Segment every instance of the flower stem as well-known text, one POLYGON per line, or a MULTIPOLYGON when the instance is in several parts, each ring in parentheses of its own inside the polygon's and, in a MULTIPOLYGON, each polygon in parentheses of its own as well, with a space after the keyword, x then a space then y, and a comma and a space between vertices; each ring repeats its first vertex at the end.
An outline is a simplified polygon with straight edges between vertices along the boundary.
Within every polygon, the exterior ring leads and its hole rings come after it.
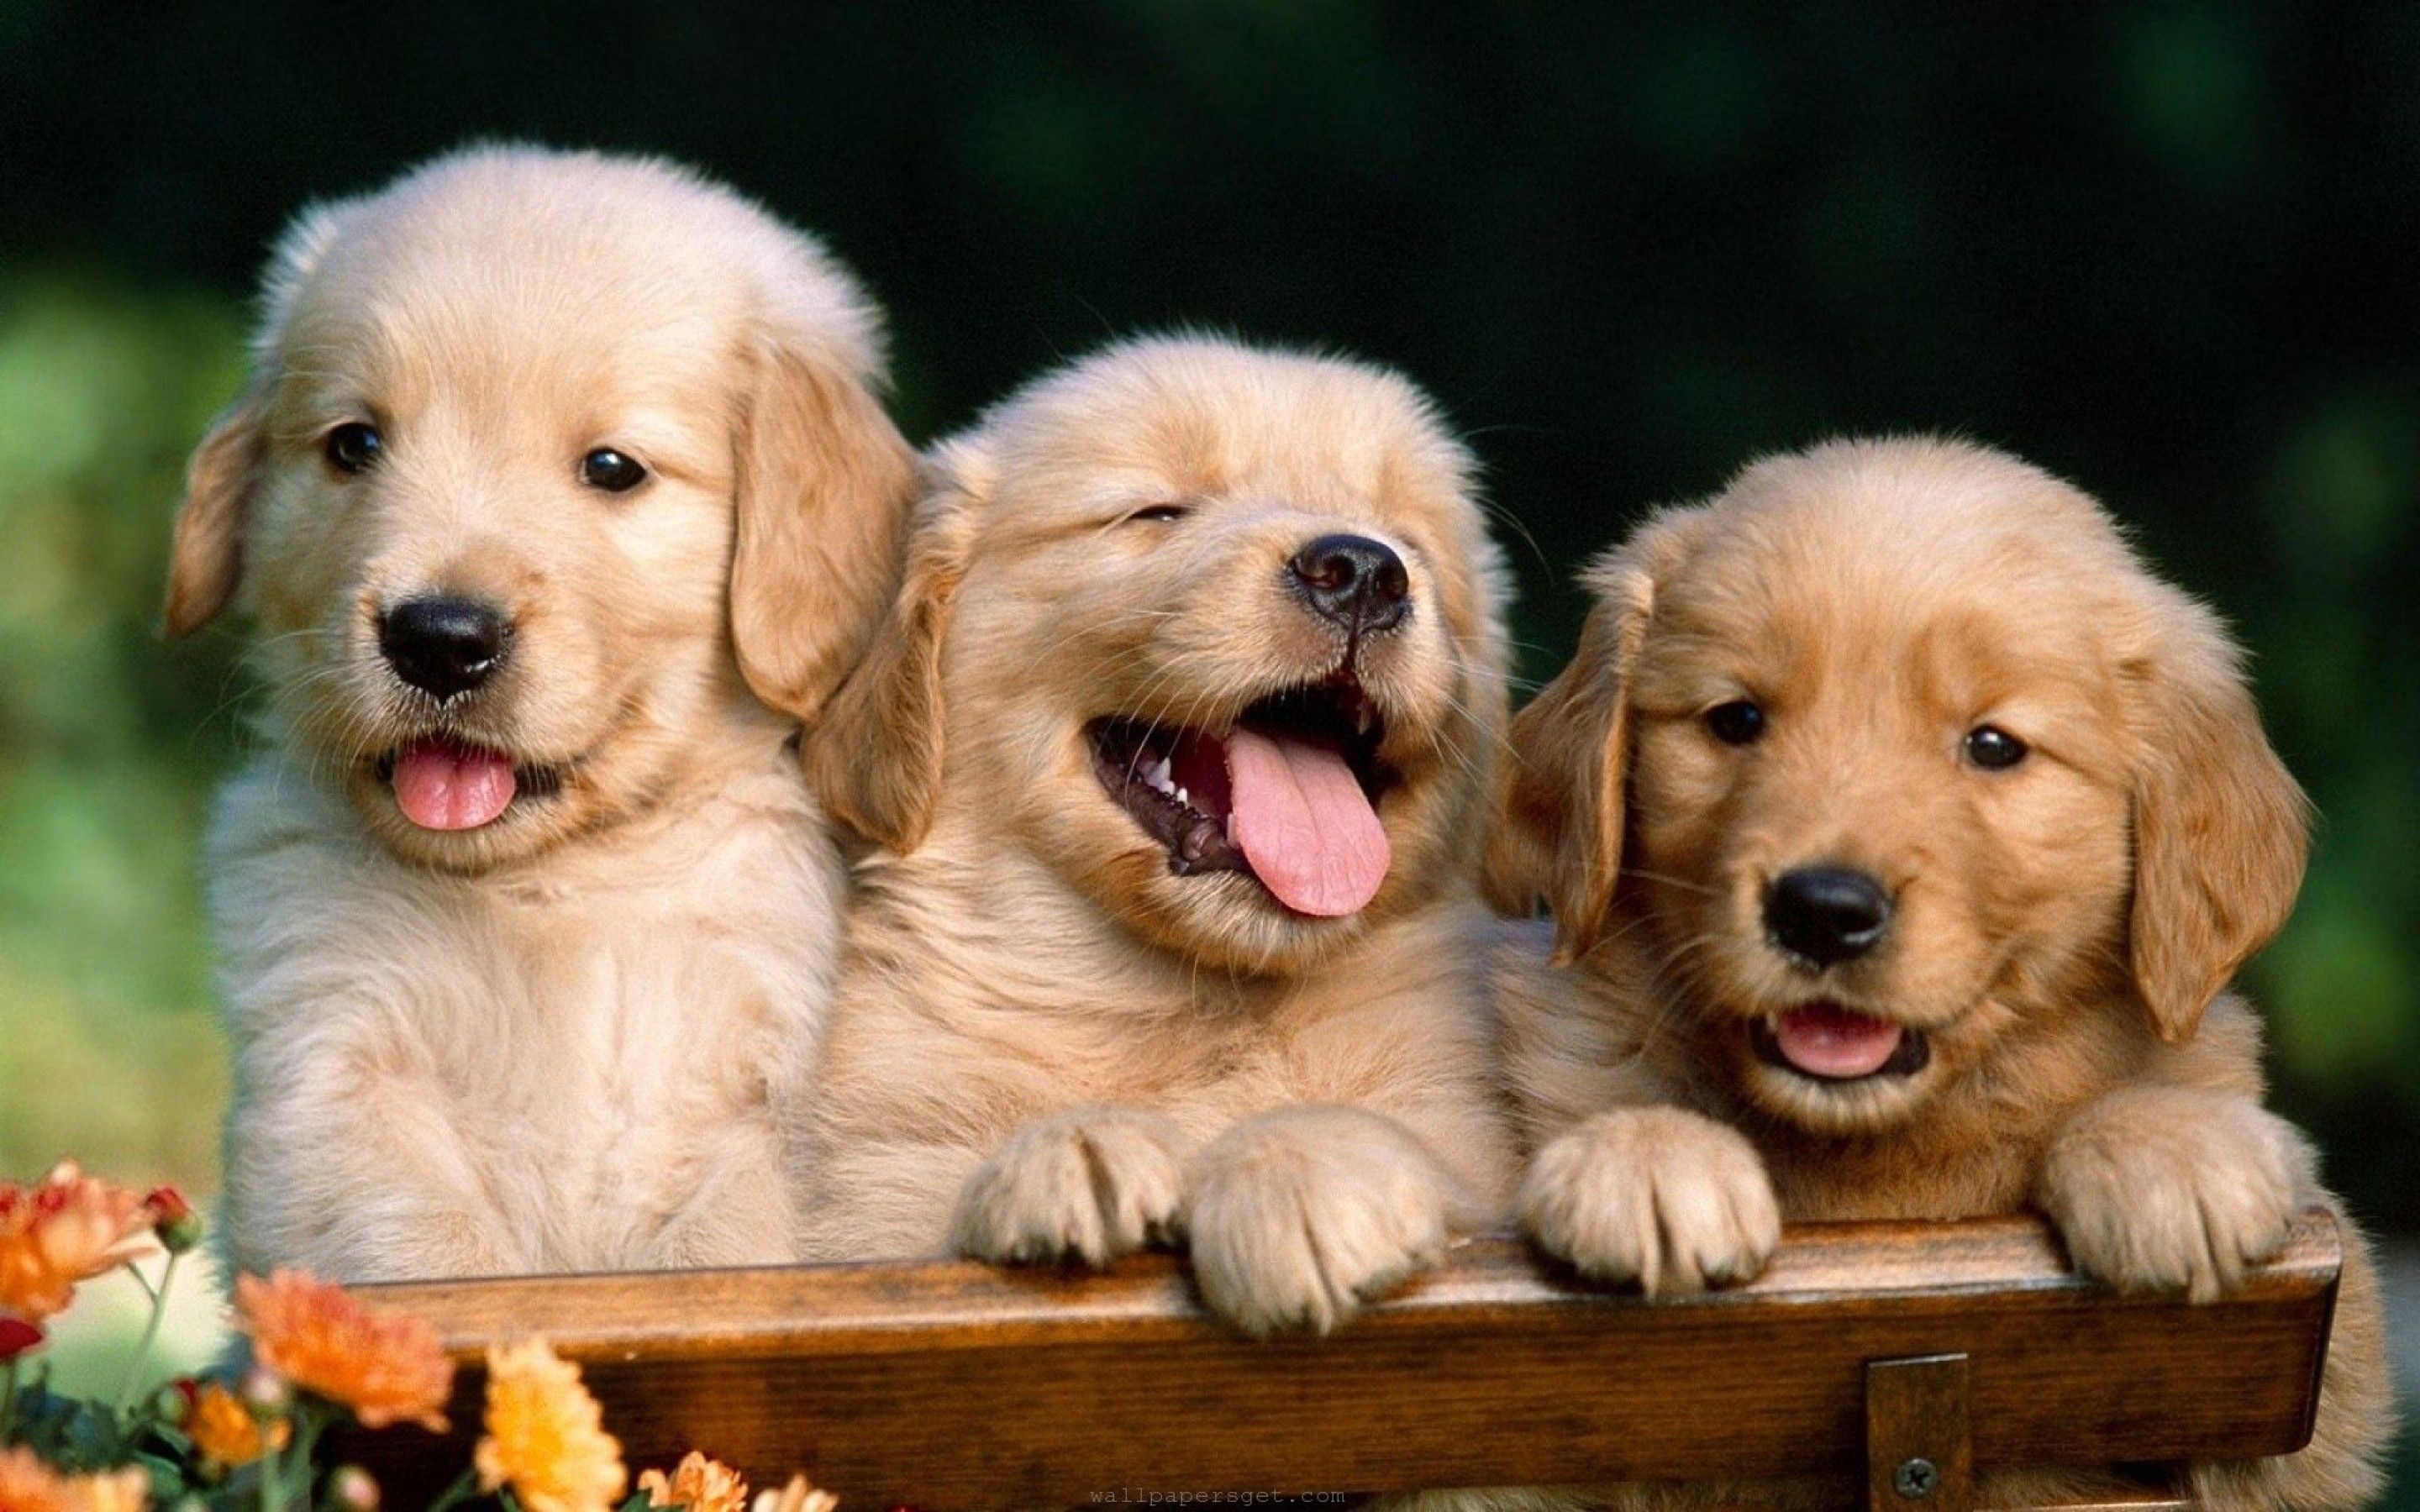
POLYGON ((470 1499, 473 1491, 475 1469, 467 1467, 457 1478, 427 1508, 426 1512, 444 1512, 470 1499))
POLYGON ((125 1418, 163 1323, 171 1285, 180 1256, 171 1253, 168 1257, 157 1288, 153 1290, 146 1281, 146 1289, 150 1291, 152 1304, 147 1321, 128 1365, 116 1399, 115 1414, 121 1422, 125 1418))
POLYGON ((298 1408, 299 1427, 290 1450, 295 1482, 293 1504, 306 1509, 310 1507, 317 1444, 329 1420, 328 1413, 304 1406, 298 1408))
MULTIPOLYGON (((133 1259, 122 1262, 121 1267, 134 1281, 149 1300, 156 1304, 159 1300, 161 1292, 141 1271, 139 1266, 133 1259)), ((163 1272, 163 1285, 166 1278, 163 1272)))
POLYGON ((5 1373, 0 1375, 0 1446, 13 1442, 14 1420, 19 1385, 19 1360, 12 1355, 5 1364, 5 1373))

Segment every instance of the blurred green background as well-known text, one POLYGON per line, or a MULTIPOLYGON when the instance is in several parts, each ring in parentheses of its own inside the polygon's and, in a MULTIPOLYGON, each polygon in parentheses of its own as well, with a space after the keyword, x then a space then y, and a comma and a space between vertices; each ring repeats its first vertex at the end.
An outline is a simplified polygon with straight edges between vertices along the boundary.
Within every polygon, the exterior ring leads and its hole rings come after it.
POLYGON ((2169 5, 1931 8, 1820 1, 1787 7, 1131 0, 1028 7, 814 6, 717 17, 672 6, 161 7, 0 0, 0 1172, 27 1175, 64 1150, 123 1179, 211 1185, 222 1073, 209 1023, 194 848, 210 788, 240 746, 244 690, 227 632, 164 647, 151 627, 181 455, 238 385, 247 281, 280 222, 311 198, 367 188, 419 157, 481 135, 653 150, 702 164, 825 235, 892 308, 902 422, 919 440, 958 424, 1025 375, 1121 331, 1186 321, 1357 351, 1401 365, 1435 391, 1489 464, 1492 495, 1519 524, 1527 672, 1556 667, 1582 611, 1569 571, 1652 502, 1708 491, 1749 454, 1847 430, 1948 428, 2021 451, 2109 500, 2168 572, 2218 603, 2252 644, 2270 728, 2326 818, 2301 912, 2250 980, 2273 1018, 2280 1103, 2322 1134, 2335 1180, 2382 1231, 2420 1235, 2420 872, 2412 865, 2420 669, 2411 583, 2420 541, 2420 7, 2169 5))

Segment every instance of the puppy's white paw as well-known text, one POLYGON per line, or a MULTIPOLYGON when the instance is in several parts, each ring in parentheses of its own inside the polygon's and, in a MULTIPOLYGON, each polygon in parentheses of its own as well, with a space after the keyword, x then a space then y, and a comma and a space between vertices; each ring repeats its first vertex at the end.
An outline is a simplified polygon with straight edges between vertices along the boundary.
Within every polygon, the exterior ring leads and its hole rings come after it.
POLYGON ((2293 1127, 2245 1098, 2191 1088, 2138 1088, 2103 1097, 2078 1115, 2051 1144, 2038 1194, 2079 1270, 2124 1290, 2185 1292, 2194 1301, 2210 1301, 2236 1288, 2244 1269, 2279 1252, 2309 1167, 2307 1146, 2293 1127))
POLYGON ((1187 1221, 1197 1280, 1208 1307, 1246 1334, 1258 1337, 1284 1332, 1326 1333, 1374 1298, 1434 1260, 1445 1244, 1454 1183, 1436 1159, 1410 1132, 1381 1115, 1343 1105, 1305 1105, 1272 1110, 1239 1123, 1201 1152, 1194 1165, 1187 1221))
POLYGON ((1779 1241, 1778 1203, 1762 1162, 1744 1134, 1716 1121, 1673 1107, 1643 1107, 1599 1114, 1546 1145, 1533 1160, 1516 1202, 1521 1225, 1542 1249, 1594 1278, 1637 1283, 1646 1296, 1690 1291, 1748 1280, 1761 1270, 1779 1241))
POLYGON ((1171 1119, 1148 1110, 1096 1106, 1043 1118, 1023 1125, 963 1185, 953 1221, 952 1244, 958 1253, 997 1263, 1044 1263, 1075 1260, 1098 1268, 1115 1257, 1172 1240, 1183 1196, 1183 1136, 1171 1119))

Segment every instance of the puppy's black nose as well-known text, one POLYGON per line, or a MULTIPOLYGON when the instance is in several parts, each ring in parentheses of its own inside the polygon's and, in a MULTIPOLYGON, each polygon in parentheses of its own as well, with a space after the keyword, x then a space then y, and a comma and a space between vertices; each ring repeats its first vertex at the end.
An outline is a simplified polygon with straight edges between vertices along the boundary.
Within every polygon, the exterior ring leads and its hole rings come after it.
POLYGON ((1306 544, 1294 558, 1290 567, 1310 605, 1323 616, 1353 632, 1374 633, 1393 628, 1404 619, 1409 606, 1409 582, 1404 565, 1398 553, 1382 542, 1357 534, 1340 533, 1322 536, 1306 544))
POLYGON ((442 700, 477 687, 492 674, 504 659, 510 630, 501 611, 475 599, 433 594, 407 600, 387 610, 380 622, 380 652, 401 680, 442 700))
POLYGON ((1770 936, 1783 950, 1821 969, 1865 954, 1884 936, 1891 912, 1890 899, 1877 880, 1862 872, 1838 865, 1812 865, 1787 872, 1767 886, 1762 916, 1770 936))

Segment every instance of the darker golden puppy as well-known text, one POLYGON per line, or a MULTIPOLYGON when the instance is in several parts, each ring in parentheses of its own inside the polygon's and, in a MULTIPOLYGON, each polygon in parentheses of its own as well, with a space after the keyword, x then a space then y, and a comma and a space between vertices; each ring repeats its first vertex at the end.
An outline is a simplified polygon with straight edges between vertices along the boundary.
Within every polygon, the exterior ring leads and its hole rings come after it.
MULTIPOLYGON (((2263 737, 2233 646, 2211 611, 2146 571, 2093 501, 2034 468, 1971 445, 1916 440, 1838 443, 1755 464, 1711 503, 1660 514, 1590 574, 1598 598, 1576 660, 1516 721, 1517 770, 1490 867, 1506 899, 1548 898, 1568 971, 1513 961, 1504 985, 1511 1075, 1538 1150, 1520 1202, 1530 1233, 1584 1270, 1665 1291, 1743 1279, 1762 1266, 1783 1218, 1927 1217, 2045 1210, 2082 1268, 2120 1287, 2216 1295, 2280 1244, 2296 1208, 2327 1200, 2300 1134, 2263 1109, 2257 1021, 2226 983, 2288 917, 2304 864, 2304 800, 2263 737)), ((2346 1283, 2314 1445, 2289 1459, 2197 1468, 2199 1492, 2235 1505, 2346 1506, 2368 1495, 2387 1410, 2378 1296, 2357 1236, 2350 1235, 2346 1283)))

